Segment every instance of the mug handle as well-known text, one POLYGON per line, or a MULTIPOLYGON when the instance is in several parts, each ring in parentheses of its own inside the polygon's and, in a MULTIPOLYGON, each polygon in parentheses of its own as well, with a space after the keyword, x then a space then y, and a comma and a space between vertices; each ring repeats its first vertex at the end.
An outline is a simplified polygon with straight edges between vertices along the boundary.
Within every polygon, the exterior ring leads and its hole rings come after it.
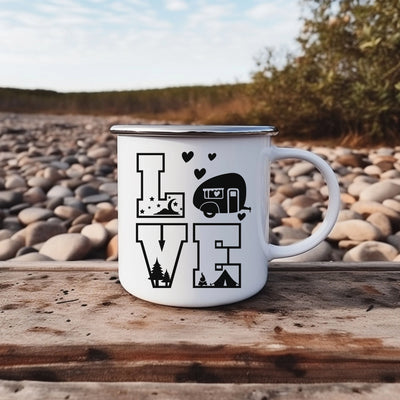
POLYGON ((268 243, 262 240, 264 252, 269 260, 277 258, 288 257, 303 253, 313 248, 325 239, 328 235, 336 222, 341 203, 339 186, 335 174, 329 165, 320 157, 308 151, 292 148, 280 148, 275 146, 271 146, 264 149, 262 153, 263 160, 271 162, 287 158, 295 158, 310 162, 320 171, 327 185, 329 196, 327 212, 323 221, 317 231, 307 238, 303 240, 293 244, 281 246, 268 243))

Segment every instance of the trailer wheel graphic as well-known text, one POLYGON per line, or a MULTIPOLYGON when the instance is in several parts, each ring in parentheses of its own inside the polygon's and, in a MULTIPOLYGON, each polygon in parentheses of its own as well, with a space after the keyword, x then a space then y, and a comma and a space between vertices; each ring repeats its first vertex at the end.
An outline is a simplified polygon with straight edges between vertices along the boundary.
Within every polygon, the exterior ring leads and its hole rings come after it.
POLYGON ((220 212, 219 205, 214 202, 206 202, 201 205, 200 209, 204 214, 207 218, 211 218, 215 216, 216 214, 220 212))
POLYGON ((241 210, 247 210, 251 211, 250 207, 245 206, 246 196, 246 185, 242 176, 235 173, 229 173, 227 174, 219 175, 211 178, 201 184, 196 190, 193 197, 193 203, 195 207, 202 211, 207 218, 211 218, 220 213, 233 213, 238 212, 241 210))

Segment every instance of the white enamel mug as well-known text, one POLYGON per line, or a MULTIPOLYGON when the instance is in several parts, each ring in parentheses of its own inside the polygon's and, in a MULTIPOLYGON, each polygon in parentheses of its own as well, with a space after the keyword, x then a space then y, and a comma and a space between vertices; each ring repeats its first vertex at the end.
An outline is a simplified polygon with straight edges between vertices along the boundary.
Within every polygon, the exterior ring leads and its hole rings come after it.
POLYGON ((327 163, 313 153, 295 148, 279 148, 271 145, 271 137, 278 133, 276 128, 269 126, 198 126, 166 125, 115 125, 110 130, 117 135, 118 157, 119 281, 128 292, 144 300, 166 305, 186 307, 206 307, 233 303, 250 297, 260 291, 267 282, 268 260, 299 254, 309 250, 325 239, 335 224, 340 205, 339 187, 334 173, 327 163), (327 213, 319 229, 303 241, 287 246, 279 246, 268 243, 269 217, 270 163, 282 158, 296 158, 311 162, 323 175, 329 190, 329 199, 327 213))

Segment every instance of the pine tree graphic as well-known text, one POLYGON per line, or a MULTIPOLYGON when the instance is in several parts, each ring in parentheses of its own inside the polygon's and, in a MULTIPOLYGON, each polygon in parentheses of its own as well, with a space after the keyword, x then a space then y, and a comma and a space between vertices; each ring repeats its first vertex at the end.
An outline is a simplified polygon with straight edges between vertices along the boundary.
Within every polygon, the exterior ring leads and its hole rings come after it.
POLYGON ((165 285, 166 287, 170 287, 171 285, 171 280, 170 276, 168 272, 168 270, 166 270, 163 277, 162 282, 166 284, 165 285))
POLYGON ((163 281, 164 277, 164 274, 160 264, 158 261, 158 257, 155 262, 151 271, 150 278, 148 278, 152 281, 153 287, 159 287, 159 281, 163 281))

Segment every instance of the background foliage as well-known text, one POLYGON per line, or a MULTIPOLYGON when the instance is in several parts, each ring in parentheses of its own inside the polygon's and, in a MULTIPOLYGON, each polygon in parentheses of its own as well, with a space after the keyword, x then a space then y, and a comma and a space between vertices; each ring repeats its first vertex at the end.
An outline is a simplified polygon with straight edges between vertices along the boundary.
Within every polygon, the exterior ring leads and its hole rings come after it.
POLYGON ((190 123, 229 124, 272 124, 278 126, 285 138, 303 139, 340 138, 341 142, 354 143, 363 142, 396 143, 400 132, 400 0, 302 0, 303 14, 303 27, 297 39, 299 50, 296 54, 287 54, 284 63, 278 62, 274 50, 266 49, 256 63, 256 69, 249 84, 181 87, 147 90, 89 93, 58 93, 53 91, 0 88, 0 111, 129 115, 155 120, 190 123))
POLYGON ((253 91, 256 101, 255 118, 261 123, 267 120, 278 125, 281 129, 312 137, 325 136, 360 137, 367 141, 395 141, 400 131, 400 0, 303 0, 303 4, 308 16, 304 18, 302 31, 297 39, 301 49, 300 55, 288 55, 286 63, 282 69, 276 66, 273 52, 267 50, 264 59, 258 61, 259 69, 254 75, 253 91))

